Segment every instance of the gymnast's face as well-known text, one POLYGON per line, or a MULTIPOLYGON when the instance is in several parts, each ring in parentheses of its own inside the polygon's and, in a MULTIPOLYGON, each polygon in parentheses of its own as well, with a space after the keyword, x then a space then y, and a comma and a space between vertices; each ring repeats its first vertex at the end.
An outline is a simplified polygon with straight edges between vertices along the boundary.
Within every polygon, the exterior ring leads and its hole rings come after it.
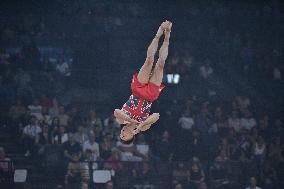
POLYGON ((124 126, 121 130, 120 136, 121 140, 126 141, 127 141, 131 140, 134 136, 131 129, 127 126, 124 126))

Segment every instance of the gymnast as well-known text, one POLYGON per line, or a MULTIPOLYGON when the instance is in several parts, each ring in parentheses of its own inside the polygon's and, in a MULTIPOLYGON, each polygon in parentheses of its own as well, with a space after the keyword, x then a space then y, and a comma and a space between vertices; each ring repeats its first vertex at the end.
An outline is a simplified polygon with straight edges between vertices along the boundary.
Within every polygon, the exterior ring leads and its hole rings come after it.
POLYGON ((128 100, 121 109, 114 109, 114 115, 118 123, 124 126, 121 128, 120 138, 122 142, 128 144, 133 142, 135 135, 142 131, 143 132, 149 129, 159 118, 160 114, 158 113, 154 113, 150 115, 150 111, 152 103, 157 100, 161 92, 165 86, 162 83, 165 62, 167 58, 168 54, 168 49, 171 29, 172 27, 172 22, 165 20, 160 26, 158 30, 147 51, 147 56, 145 62, 139 71, 139 73, 134 74, 132 79, 131 86, 132 95, 130 96, 128 100), (153 68, 154 57, 157 51, 159 41, 162 35, 164 35, 164 39, 162 44, 159 50, 159 57, 154 67, 153 68))

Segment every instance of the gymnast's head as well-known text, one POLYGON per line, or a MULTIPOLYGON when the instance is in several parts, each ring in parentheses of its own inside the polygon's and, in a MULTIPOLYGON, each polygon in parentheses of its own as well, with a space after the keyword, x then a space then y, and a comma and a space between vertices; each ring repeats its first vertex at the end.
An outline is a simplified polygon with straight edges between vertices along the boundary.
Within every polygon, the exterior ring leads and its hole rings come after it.
POLYGON ((122 127, 120 134, 120 138, 122 143, 125 144, 129 144, 133 142, 134 138, 134 134, 132 133, 133 131, 130 126, 126 125, 122 127))

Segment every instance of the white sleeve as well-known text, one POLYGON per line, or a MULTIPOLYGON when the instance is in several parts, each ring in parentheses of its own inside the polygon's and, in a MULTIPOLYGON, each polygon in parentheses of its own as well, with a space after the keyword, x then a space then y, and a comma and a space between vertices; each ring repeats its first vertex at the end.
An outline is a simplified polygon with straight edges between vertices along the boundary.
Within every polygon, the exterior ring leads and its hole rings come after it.
POLYGON ((180 125, 182 120, 182 118, 179 118, 178 121, 179 126, 180 125))
POLYGON ((96 147, 97 157, 100 157, 99 145, 96 143, 96 147))
POLYGON ((27 131, 27 127, 29 126, 25 126, 23 130, 23 133, 28 135, 27 131))
POLYGON ((62 140, 63 143, 67 141, 68 141, 68 134, 65 133, 63 136, 63 142, 62 140))
POLYGON ((84 142, 82 146, 83 147, 83 151, 84 153, 87 149, 87 142, 84 142))
POLYGON ((38 125, 36 128, 36 134, 38 134, 42 132, 42 130, 38 125))
POLYGON ((65 61, 64 63, 64 69, 68 69, 69 67, 69 66, 65 61))
POLYGON ((105 121, 103 122, 104 124, 104 126, 108 126, 109 119, 107 118, 103 120, 105 121))
POLYGON ((192 125, 194 125, 194 122, 195 124, 193 117, 191 120, 192 125))

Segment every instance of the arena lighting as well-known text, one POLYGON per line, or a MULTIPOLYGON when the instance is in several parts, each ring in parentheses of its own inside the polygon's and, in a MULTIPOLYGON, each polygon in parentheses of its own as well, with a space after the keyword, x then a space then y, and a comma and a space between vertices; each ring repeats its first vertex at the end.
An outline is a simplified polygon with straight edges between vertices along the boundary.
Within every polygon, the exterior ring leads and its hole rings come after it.
POLYGON ((16 169, 14 173, 14 182, 17 183, 22 183, 26 182, 27 176, 27 170, 25 169, 16 169))
POLYGON ((95 170, 93 173, 93 182, 96 183, 106 183, 111 180, 111 171, 107 170, 95 170))
POLYGON ((168 74, 166 75, 167 83, 170 84, 178 84, 180 81, 180 75, 178 74, 168 74))

